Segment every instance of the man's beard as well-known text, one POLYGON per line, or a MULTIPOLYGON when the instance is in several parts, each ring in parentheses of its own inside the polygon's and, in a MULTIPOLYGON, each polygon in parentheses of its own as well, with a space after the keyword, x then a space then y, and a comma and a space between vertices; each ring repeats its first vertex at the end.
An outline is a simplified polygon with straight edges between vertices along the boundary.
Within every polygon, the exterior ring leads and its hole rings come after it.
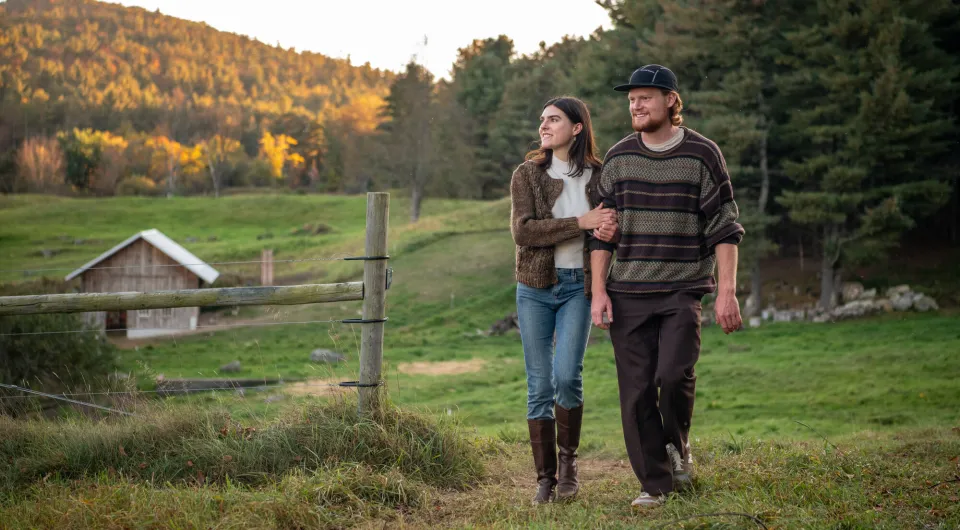
POLYGON ((639 133, 654 133, 660 130, 664 127, 670 125, 669 117, 665 116, 662 120, 654 120, 648 116, 645 124, 641 126, 637 126, 632 118, 631 120, 632 128, 639 133))

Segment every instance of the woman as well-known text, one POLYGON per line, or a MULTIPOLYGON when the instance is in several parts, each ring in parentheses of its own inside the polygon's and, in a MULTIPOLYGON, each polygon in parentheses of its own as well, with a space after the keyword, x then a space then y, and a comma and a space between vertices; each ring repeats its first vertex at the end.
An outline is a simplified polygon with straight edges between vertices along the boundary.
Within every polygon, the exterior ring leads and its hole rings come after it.
POLYGON ((578 492, 576 460, 583 410, 582 365, 591 323, 590 304, 585 295, 584 270, 584 231, 610 227, 616 223, 616 211, 601 208, 591 209, 587 189, 591 179, 599 177, 601 163, 597 157, 589 112, 582 100, 563 96, 546 102, 540 118, 540 148, 529 153, 525 162, 516 169, 511 180, 511 232, 516 245, 517 308, 527 376, 528 394, 527 420, 539 487, 532 501, 536 504, 572 497, 578 492))

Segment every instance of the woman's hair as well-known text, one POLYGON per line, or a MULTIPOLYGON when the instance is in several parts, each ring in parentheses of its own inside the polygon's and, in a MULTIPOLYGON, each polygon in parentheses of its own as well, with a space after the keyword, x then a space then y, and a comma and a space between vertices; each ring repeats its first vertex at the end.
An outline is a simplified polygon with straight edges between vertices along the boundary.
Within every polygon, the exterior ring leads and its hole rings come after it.
MULTIPOLYGON (((569 151, 570 161, 574 169, 571 176, 580 177, 587 166, 594 168, 601 168, 601 162, 596 153, 596 148, 589 111, 582 101, 574 97, 565 96, 551 99, 544 104, 544 109, 551 105, 557 107, 573 124, 582 123, 582 130, 575 137, 569 151)), ((553 154, 552 150, 541 147, 527 153, 526 159, 532 161, 544 170, 551 165, 553 154)))

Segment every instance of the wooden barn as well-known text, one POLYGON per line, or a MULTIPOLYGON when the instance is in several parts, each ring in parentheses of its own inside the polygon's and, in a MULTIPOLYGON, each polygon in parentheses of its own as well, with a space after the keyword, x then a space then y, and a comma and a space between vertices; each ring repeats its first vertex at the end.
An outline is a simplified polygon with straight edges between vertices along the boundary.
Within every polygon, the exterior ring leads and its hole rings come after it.
MULTIPOLYGON (((203 283, 212 284, 220 273, 155 228, 137 233, 65 277, 67 282, 80 277, 82 292, 146 292, 185 289, 198 289, 203 283)), ((88 313, 87 318, 96 325, 108 330, 126 330, 127 338, 141 338, 175 334, 196 328, 199 315, 199 307, 88 313)))

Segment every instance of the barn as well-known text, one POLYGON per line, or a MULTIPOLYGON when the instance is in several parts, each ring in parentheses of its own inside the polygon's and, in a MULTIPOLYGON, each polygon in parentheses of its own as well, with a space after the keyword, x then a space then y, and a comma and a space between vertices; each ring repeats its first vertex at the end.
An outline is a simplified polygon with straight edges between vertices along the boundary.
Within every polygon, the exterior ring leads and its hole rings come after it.
MULTIPOLYGON (((151 229, 137 233, 65 277, 66 282, 80 277, 82 292, 146 292, 185 289, 198 289, 203 283, 212 284, 219 276, 219 272, 202 261, 186 249, 156 229, 151 229)), ((89 322, 105 330, 126 330, 127 338, 141 338, 175 334, 196 328, 199 315, 199 307, 90 313, 86 315, 89 322)))

